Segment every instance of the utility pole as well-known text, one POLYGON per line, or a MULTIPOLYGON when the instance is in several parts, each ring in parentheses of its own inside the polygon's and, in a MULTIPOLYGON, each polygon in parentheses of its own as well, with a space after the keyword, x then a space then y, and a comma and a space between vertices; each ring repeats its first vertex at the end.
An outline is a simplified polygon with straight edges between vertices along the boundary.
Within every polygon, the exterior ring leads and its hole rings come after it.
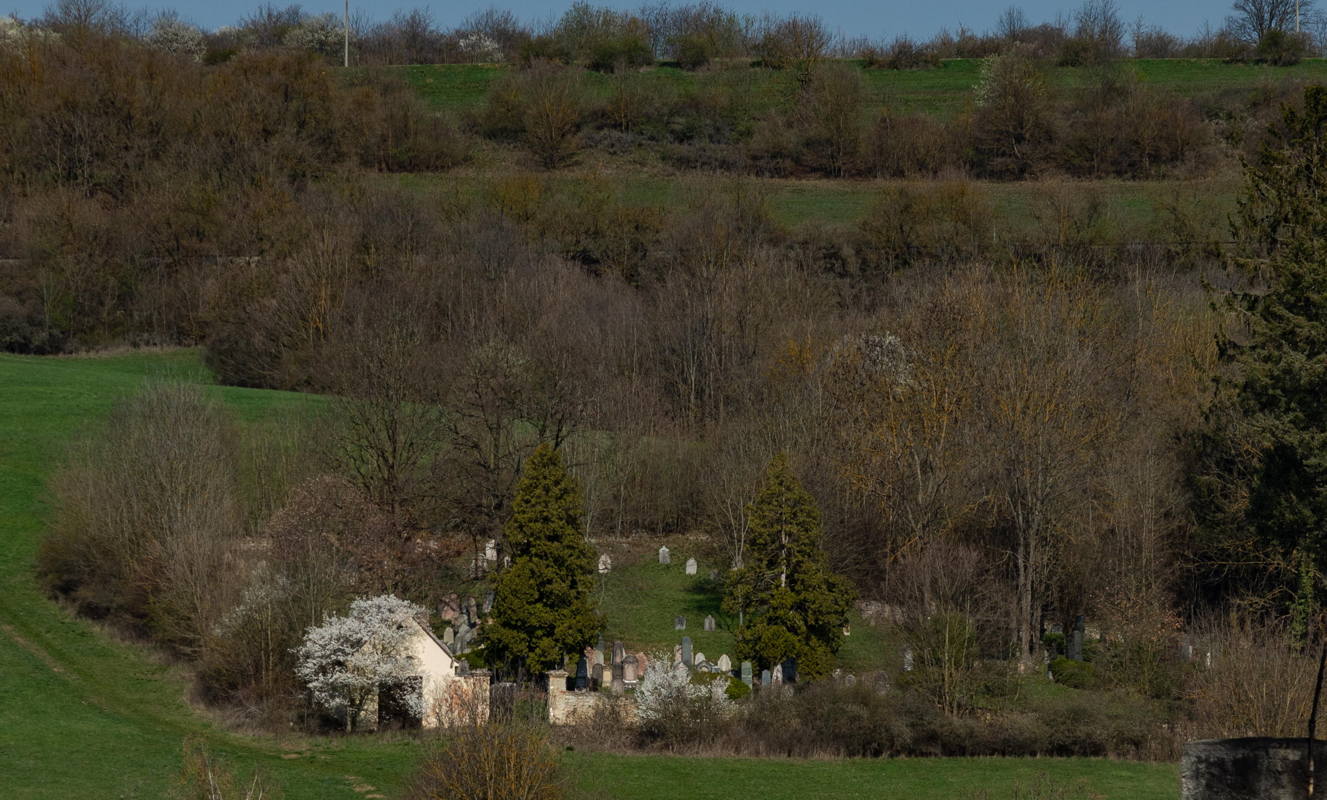
POLYGON ((344 33, 344 67, 349 68, 349 0, 345 0, 344 7, 343 21, 344 33))

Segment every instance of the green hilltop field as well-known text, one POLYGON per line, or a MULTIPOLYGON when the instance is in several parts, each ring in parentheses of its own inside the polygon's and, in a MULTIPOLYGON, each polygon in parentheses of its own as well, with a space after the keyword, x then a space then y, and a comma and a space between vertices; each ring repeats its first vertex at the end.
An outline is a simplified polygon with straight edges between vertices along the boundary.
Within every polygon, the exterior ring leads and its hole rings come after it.
MULTIPOLYGON (((183 673, 137 646, 54 604, 39 590, 33 563, 48 512, 45 487, 66 442, 81 431, 93 431, 115 403, 154 379, 205 383, 245 425, 277 427, 296 423, 319 399, 295 394, 215 386, 193 350, 179 350, 80 357, 40 358, 0 355, 0 586, 0 786, 13 798, 169 798, 186 739, 195 738, 243 771, 258 769, 270 777, 287 800, 400 795, 423 739, 404 734, 321 737, 252 735, 236 732, 191 701, 183 673)), ((570 751, 564 754, 580 797, 672 798, 681 790, 695 798, 729 798, 738 793, 778 800, 800 798, 1003 798, 1043 783, 1117 800, 1175 797, 1177 782, 1175 765, 1090 759, 908 759, 799 761, 616 755, 570 751)), ((644 560, 612 572, 603 585, 611 633, 644 647, 672 642, 671 616, 687 613, 689 630, 716 606, 678 566, 668 572, 644 560)), ((886 643, 866 631, 854 635, 844 654, 846 663, 879 660, 886 643)), ((698 648, 724 648, 727 633, 697 634, 698 648)))

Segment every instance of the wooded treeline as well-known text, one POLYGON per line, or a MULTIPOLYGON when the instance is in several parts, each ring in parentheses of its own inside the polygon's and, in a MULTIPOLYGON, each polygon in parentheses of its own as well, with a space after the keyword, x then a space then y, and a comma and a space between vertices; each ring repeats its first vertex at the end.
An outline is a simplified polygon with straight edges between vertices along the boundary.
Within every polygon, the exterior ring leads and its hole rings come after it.
MULTIPOLYGON (((1250 608, 1274 622, 1302 595, 1299 571, 1274 546, 1252 548, 1241 571, 1220 560, 1222 530, 1196 526, 1186 482, 1218 352, 1218 329, 1231 322, 1201 283, 1222 278, 1223 251, 1201 242, 1135 246, 1096 238, 1092 205, 1067 190, 1048 198, 1040 227, 1017 238, 992 236, 987 201, 962 179, 890 190, 857 229, 785 231, 773 222, 758 187, 739 180, 695 177, 693 201, 662 211, 623 204, 602 184, 557 185, 538 174, 514 173, 483 196, 393 188, 373 171, 445 169, 465 158, 462 136, 375 72, 340 81, 310 55, 251 53, 208 67, 115 37, 87 33, 0 50, 0 209, 3 213, 0 331, 6 349, 37 353, 108 342, 201 343, 217 378, 227 383, 333 394, 328 419, 285 461, 247 455, 199 397, 156 394, 129 408, 102 450, 92 445, 56 487, 63 511, 42 566, 53 586, 90 612, 122 619, 201 662, 217 696, 290 696, 287 637, 357 592, 398 591, 424 602, 449 590, 457 557, 501 536, 521 463, 541 441, 559 448, 584 489, 586 533, 594 538, 699 531, 735 566, 748 540, 744 510, 771 455, 783 451, 822 510, 829 562, 867 597, 923 629, 935 619, 958 620, 973 648, 959 660, 966 670, 980 657, 1035 665, 1048 625, 1085 614, 1120 641, 1106 683, 1167 702, 1179 698, 1178 622, 1250 608), (282 553, 271 583, 218 586, 206 579, 245 550, 282 553), (174 429, 193 430, 215 457, 198 475, 180 450, 174 429), (117 509, 115 525, 90 524, 107 504, 117 509), (171 480, 136 481, 145 463, 171 480)), ((943 683, 937 703, 947 710, 971 709, 943 683)), ((534 67, 521 81, 561 75, 554 67, 534 67)))

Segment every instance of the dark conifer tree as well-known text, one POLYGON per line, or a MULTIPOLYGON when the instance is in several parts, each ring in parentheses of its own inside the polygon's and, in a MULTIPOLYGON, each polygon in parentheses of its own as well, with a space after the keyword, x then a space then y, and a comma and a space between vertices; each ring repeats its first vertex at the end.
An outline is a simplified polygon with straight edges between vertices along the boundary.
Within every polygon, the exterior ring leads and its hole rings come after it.
POLYGON ((796 659, 798 675, 812 679, 829 673, 854 596, 850 583, 830 571, 822 543, 821 515, 813 499, 793 474, 784 455, 777 455, 767 468, 761 489, 747 508, 749 543, 745 565, 730 576, 725 606, 731 612, 743 615, 737 635, 737 651, 741 657, 752 661, 760 668, 771 668, 790 658, 796 659))
POLYGON ((486 661, 496 668, 531 675, 562 666, 566 657, 592 643, 603 623, 591 600, 595 562, 594 554, 582 531, 582 501, 575 480, 567 473, 556 450, 545 443, 526 460, 513 502, 513 514, 505 528, 506 549, 512 563, 496 576, 492 620, 484 629, 483 639, 486 661))

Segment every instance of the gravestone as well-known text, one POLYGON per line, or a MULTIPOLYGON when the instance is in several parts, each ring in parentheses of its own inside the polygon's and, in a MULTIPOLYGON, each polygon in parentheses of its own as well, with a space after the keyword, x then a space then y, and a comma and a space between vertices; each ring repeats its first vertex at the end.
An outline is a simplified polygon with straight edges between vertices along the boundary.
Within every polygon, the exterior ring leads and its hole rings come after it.
POLYGON ((485 616, 491 613, 495 599, 495 593, 493 590, 489 590, 485 595, 484 601, 482 607, 482 611, 485 616))
POLYGON ((595 649, 599 650, 601 653, 606 651, 605 643, 602 632, 600 632, 597 638, 597 642, 595 646, 595 649))
POLYGON ((634 655, 627 655, 624 659, 621 665, 623 681, 627 684, 634 684, 639 680, 638 661, 634 655))
POLYGON ((599 559, 598 564, 598 572, 601 574, 606 574, 611 572, 612 564, 612 558, 607 554, 602 554, 599 559))
POLYGON ((780 664, 775 666, 771 672, 771 685, 779 686, 783 684, 784 680, 783 665, 780 664))
POLYGON ((772 673, 768 668, 761 671, 760 684, 763 688, 772 685, 772 673))
POLYGON ((912 671, 914 666, 914 659, 912 649, 905 647, 902 654, 902 667, 903 671, 908 672, 912 671))
POLYGON ((623 643, 620 641, 615 641, 612 646, 611 661, 612 664, 616 665, 621 663, 625 657, 625 649, 623 643))
POLYGON ((439 614, 443 621, 448 622, 452 622, 456 620, 461 616, 462 610, 461 600, 457 594, 451 593, 446 596, 439 604, 438 610, 439 614))
POLYGON ((674 626, 675 624, 675 630, 685 630, 686 626, 686 621, 685 617, 680 615, 675 617, 674 626))
POLYGON ((694 558, 689 558, 685 565, 685 575, 695 575, 697 572, 697 564, 694 558))
POLYGON ((484 557, 486 561, 495 563, 498 559, 497 544, 496 539, 490 539, 486 541, 484 557))
POLYGON ((673 655, 672 664, 682 663, 682 648, 680 644, 674 646, 673 651, 673 655))
POLYGON ((717 668, 724 673, 731 673, 732 669, 731 660, 727 654, 722 654, 716 663, 717 668))
POLYGON ((577 662, 575 676, 575 690, 583 690, 587 689, 588 681, 588 661, 582 656, 577 662))
POLYGON ((753 683, 753 668, 751 662, 747 661, 742 661, 740 668, 741 680, 749 687, 751 687, 753 683))
POLYGON ((637 675, 642 677, 647 667, 648 669, 649 660, 646 654, 642 652, 638 652, 634 654, 637 661, 637 675))
POLYGON ((603 651, 597 648, 591 650, 591 663, 599 665, 605 664, 603 651))
POLYGON ((692 665, 698 665, 707 660, 703 652, 698 651, 693 655, 692 665))
POLYGON ((625 671, 623 663, 614 663, 611 668, 611 691, 616 694, 622 694, 625 690, 625 671))
POLYGON ((689 667, 693 665, 693 647, 691 638, 688 636, 684 636, 681 641, 681 661, 689 667))
POLYGON ((660 565, 671 565, 671 558, 669 549, 665 546, 661 546, 658 552, 658 560, 660 565))
POLYGON ((703 625, 704 631, 711 632, 715 630, 715 621, 712 615, 708 615, 704 618, 703 625))
POLYGON ((707 660, 701 660, 696 666, 696 671, 703 673, 713 673, 718 672, 717 666, 714 663, 707 660))
POLYGON ((479 618, 478 604, 474 597, 471 596, 466 599, 466 612, 468 621, 471 626, 478 624, 479 618))
POLYGON ((593 680, 592 687, 596 690, 600 690, 604 685, 605 668, 602 663, 593 664, 591 675, 593 680))
POLYGON ((1083 661, 1083 651, 1084 629, 1085 620, 1084 616, 1079 615, 1076 620, 1068 643, 1067 656, 1070 660, 1079 661, 1083 661))
POLYGON ((455 640, 455 630, 451 625, 447 625, 443 632, 442 641, 444 645, 450 646, 454 644, 455 640))
POLYGON ((848 687, 852 687, 856 685, 857 681, 855 674, 849 673, 844 676, 843 680, 843 684, 848 687))
POLYGON ((796 659, 790 657, 784 661, 781 667, 784 682, 789 683, 795 683, 797 679, 797 664, 796 659))

